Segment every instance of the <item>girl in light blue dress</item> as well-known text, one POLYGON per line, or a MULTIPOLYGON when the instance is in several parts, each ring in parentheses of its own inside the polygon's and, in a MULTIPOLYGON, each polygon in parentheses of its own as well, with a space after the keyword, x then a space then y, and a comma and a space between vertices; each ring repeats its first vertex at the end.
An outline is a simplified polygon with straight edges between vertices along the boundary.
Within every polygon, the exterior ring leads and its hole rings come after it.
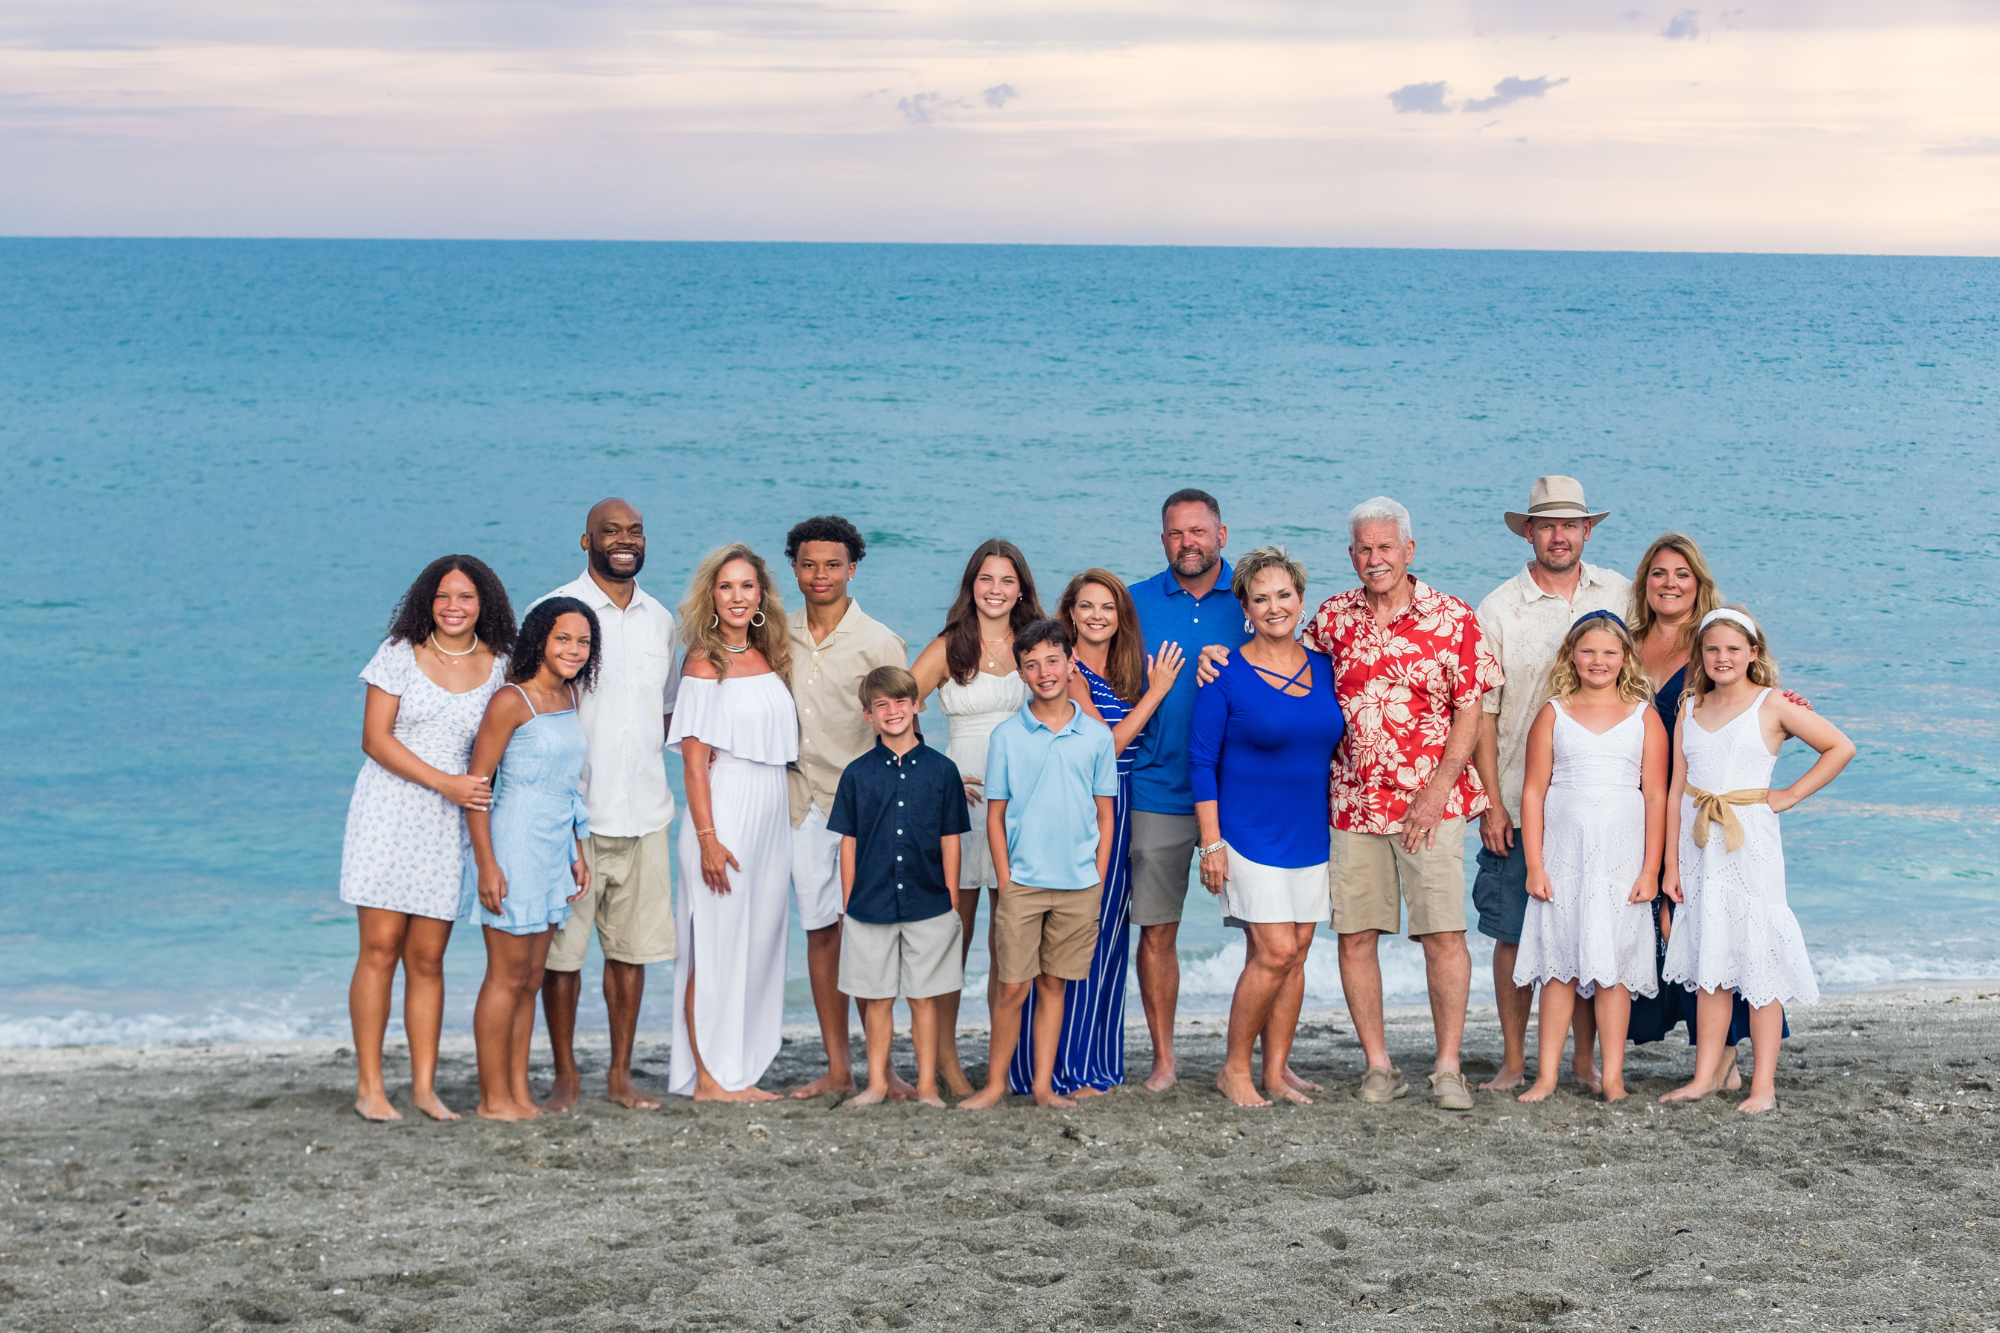
POLYGON ((539 1115, 528 1087, 527 1068, 535 1005, 554 928, 569 919, 569 903, 586 891, 589 873, 580 847, 589 830, 579 783, 587 749, 575 708, 577 693, 592 686, 601 655, 599 626, 593 610, 575 598, 553 597, 531 608, 522 625, 506 688, 493 695, 475 739, 469 773, 493 778, 492 810, 468 809, 466 819, 474 856, 464 869, 467 890, 475 891, 489 962, 473 1016, 480 1089, 479 1116, 513 1121, 539 1115))

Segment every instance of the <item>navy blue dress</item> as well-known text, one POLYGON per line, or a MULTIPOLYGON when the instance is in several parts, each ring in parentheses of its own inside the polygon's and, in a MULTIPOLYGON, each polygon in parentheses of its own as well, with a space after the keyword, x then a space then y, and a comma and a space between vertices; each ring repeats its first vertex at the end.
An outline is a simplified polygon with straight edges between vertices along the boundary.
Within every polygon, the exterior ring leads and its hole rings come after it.
MULTIPOLYGON (((1696 1042, 1696 996, 1679 984, 1669 984, 1657 977, 1667 951, 1667 933, 1658 929, 1663 914, 1671 917, 1672 903, 1661 894, 1653 902, 1656 927, 1656 980, 1660 980, 1658 995, 1652 998, 1633 996, 1629 1039, 1637 1044, 1661 1040, 1676 1027, 1686 1023, 1689 1045, 1696 1042)), ((1667 733, 1670 749, 1676 732, 1681 700, 1686 687, 1686 666, 1681 667, 1655 695, 1654 704, 1667 733)), ((1750 1007, 1739 993, 1734 999, 1727 1044, 1733 1047, 1749 1036, 1750 1007)), ((1788 1021, 1784 1022, 1782 1036, 1790 1038, 1788 1021)))
MULTIPOLYGON (((1088 978, 1066 982, 1063 1023, 1057 1047, 1052 1086, 1057 1093, 1067 1094, 1082 1086, 1107 1089, 1124 1084, 1124 1017, 1129 961, 1130 869, 1128 851, 1132 789, 1132 769, 1141 738, 1137 737, 1117 756, 1118 792, 1114 806, 1113 844, 1101 902, 1099 931, 1088 978)), ((1021 1031, 1009 1069, 1009 1087, 1016 1095, 1031 1092, 1033 1077, 1033 1023, 1036 995, 1032 987, 1023 1008, 1021 1031)), ((1131 706, 1116 695, 1104 679, 1079 661, 1076 666, 1105 725, 1114 726, 1128 715, 1131 706)))

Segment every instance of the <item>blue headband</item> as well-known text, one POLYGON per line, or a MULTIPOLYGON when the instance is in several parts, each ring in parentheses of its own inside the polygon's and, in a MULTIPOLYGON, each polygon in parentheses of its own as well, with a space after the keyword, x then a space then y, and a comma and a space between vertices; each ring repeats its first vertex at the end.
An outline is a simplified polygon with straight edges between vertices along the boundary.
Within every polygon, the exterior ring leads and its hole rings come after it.
POLYGON ((1572 631, 1582 626, 1589 621, 1600 618, 1608 620, 1615 624, 1622 630, 1626 631, 1627 627, 1621 618, 1609 610, 1600 609, 1588 612, 1578 618, 1573 622, 1572 631))

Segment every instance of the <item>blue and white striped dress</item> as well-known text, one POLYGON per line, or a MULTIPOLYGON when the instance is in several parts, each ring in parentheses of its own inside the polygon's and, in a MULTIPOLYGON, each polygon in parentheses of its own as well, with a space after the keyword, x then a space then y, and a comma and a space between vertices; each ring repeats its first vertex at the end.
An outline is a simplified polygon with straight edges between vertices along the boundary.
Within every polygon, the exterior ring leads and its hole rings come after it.
MULTIPOLYGON (((1114 808, 1113 846, 1102 897, 1099 932, 1088 979, 1066 983, 1063 1023, 1054 1066, 1053 1089, 1065 1094, 1085 1085, 1104 1090, 1124 1084, 1124 1017, 1129 959, 1129 917, 1130 871, 1128 851, 1132 787, 1131 770, 1140 744, 1137 737, 1117 757, 1119 789, 1114 808)), ((1021 1032, 1009 1070, 1009 1088, 1018 1095, 1032 1091, 1035 993, 1031 988, 1023 1011, 1021 1032)), ((1115 726, 1131 709, 1101 677, 1080 662, 1075 666, 1087 684, 1092 701, 1107 726, 1115 726)))

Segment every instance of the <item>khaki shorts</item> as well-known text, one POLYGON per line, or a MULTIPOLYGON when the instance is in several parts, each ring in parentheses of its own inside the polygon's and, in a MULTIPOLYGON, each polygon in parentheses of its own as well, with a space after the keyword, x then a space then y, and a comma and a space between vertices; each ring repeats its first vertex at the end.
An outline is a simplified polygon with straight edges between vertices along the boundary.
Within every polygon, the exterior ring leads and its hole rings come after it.
POLYGON ((837 988, 855 999, 894 1000, 900 992, 905 999, 928 998, 957 992, 962 988, 961 921, 955 910, 930 919, 886 924, 862 922, 849 917, 843 921, 837 988))
POLYGON ((993 972, 1001 984, 1020 984, 1045 974, 1067 980, 1087 979, 1097 939, 1102 895, 1102 884, 1083 890, 1052 890, 1013 884, 1000 892, 992 914, 993 972))
POLYGON ((1328 873, 1334 930, 1343 934, 1371 931, 1401 934, 1401 906, 1407 903, 1409 936, 1465 931, 1464 901, 1466 890, 1463 867, 1465 818, 1440 821, 1433 844, 1414 853, 1404 850, 1401 834, 1373 834, 1331 829, 1328 873))
POLYGON ((547 971, 576 972, 584 968, 593 925, 606 960, 643 965, 676 957, 676 935, 671 893, 671 852, 665 828, 637 837, 606 837, 593 834, 584 840, 584 858, 591 872, 589 890, 571 906, 572 915, 557 931, 547 959, 547 971))

